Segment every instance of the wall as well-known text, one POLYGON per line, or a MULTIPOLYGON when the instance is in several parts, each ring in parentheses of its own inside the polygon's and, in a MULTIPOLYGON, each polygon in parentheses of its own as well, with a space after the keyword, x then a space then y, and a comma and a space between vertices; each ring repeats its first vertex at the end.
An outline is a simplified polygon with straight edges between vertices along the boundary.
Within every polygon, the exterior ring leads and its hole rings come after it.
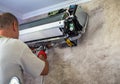
MULTIPOLYGON (((119 19, 120 13, 120 1, 118 0, 91 0, 93 1, 87 3, 81 4, 84 9, 88 12, 89 16, 89 22, 88 27, 86 32, 83 36, 79 42, 79 44, 77 47, 60 49, 58 48, 53 49, 49 50, 48 58, 50 65, 50 70, 48 76, 45 76, 44 79, 44 84, 120 84, 120 37, 120 17, 119 19)), ((31 83, 32 84, 41 84, 38 82, 34 83, 31 83)), ((35 80, 39 82, 39 78, 35 80)), ((29 83, 31 80, 29 76, 29 78, 29 83)))

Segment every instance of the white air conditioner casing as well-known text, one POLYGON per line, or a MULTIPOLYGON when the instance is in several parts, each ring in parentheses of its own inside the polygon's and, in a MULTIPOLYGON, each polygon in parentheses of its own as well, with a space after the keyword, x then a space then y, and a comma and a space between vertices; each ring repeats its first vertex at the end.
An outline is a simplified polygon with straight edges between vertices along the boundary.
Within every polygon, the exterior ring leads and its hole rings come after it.
POLYGON ((30 41, 41 39, 50 38, 52 37, 63 36, 63 33, 61 32, 59 28, 62 27, 64 27, 64 20, 60 20, 62 21, 59 21, 51 23, 38 26, 37 26, 23 30, 20 31, 20 37, 19 38, 23 41, 25 42, 30 41))
MULTIPOLYGON (((31 43, 48 42, 60 42, 65 43, 65 40, 68 39, 72 42, 75 43, 72 41, 75 41, 80 38, 83 33, 85 33, 85 31, 88 21, 88 14, 82 10, 83 9, 79 6, 80 7, 76 7, 75 12, 73 15, 69 15, 67 18, 63 19, 62 18, 65 13, 63 13, 50 17, 45 18, 38 21, 25 24, 21 27, 24 28, 20 30, 20 35, 19 39, 26 43, 31 43), (70 25, 72 24, 73 22, 73 26, 72 31, 70 25), (35 25, 36 24, 38 25, 35 25)), ((68 42, 69 44, 69 41, 68 42)))

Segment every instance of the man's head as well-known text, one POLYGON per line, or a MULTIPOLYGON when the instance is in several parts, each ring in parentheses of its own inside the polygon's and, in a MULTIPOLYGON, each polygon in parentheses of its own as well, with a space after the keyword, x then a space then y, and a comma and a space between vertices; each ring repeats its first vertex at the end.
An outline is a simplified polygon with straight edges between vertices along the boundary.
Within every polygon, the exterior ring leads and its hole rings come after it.
POLYGON ((10 13, 4 13, 0 14, 0 35, 12 38, 18 38, 19 36, 18 23, 18 21, 16 17, 10 13))

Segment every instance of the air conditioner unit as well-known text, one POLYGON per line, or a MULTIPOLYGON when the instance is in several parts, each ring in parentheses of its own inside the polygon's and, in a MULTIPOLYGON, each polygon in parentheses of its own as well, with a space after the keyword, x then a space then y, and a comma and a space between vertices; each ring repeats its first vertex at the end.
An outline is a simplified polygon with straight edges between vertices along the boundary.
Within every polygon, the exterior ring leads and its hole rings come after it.
POLYGON ((62 10, 59 10, 54 16, 54 13, 55 12, 48 13, 52 16, 50 16, 46 18, 41 19, 33 22, 27 23, 20 25, 20 36, 19 38, 26 43, 30 45, 32 44, 41 43, 41 42, 44 43, 48 42, 61 44, 62 43, 66 43, 70 46, 73 46, 77 44, 76 41, 76 40, 80 38, 83 33, 85 33, 85 31, 88 21, 88 14, 85 12, 84 11, 80 6, 74 5, 72 5, 68 8, 70 9, 64 9, 63 11, 63 8, 61 13, 60 11, 62 10), (52 14, 53 13, 53 15, 50 14, 52 14))

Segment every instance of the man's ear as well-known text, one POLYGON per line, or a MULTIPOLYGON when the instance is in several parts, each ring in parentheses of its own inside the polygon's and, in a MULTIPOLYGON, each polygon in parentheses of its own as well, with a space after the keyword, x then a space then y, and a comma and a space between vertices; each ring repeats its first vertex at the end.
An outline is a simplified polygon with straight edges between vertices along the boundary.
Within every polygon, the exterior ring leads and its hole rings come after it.
POLYGON ((12 25, 13 27, 13 31, 15 31, 16 33, 17 29, 17 23, 14 21, 12 25))

